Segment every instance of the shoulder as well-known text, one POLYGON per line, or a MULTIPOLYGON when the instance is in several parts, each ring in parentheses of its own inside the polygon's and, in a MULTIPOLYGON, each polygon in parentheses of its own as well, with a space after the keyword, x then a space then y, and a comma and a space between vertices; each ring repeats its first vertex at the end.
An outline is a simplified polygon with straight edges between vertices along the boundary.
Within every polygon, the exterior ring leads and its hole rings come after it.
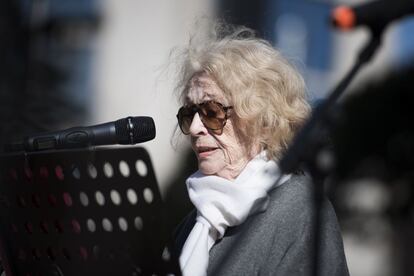
MULTIPOLYGON (((301 220, 310 221, 314 216, 316 211, 315 207, 315 188, 312 179, 307 175, 302 174, 298 175, 291 175, 291 178, 283 184, 277 187, 269 192, 269 203, 267 212, 267 216, 282 215, 289 217, 298 221, 301 220)), ((336 216, 331 204, 325 195, 321 195, 321 207, 323 212, 328 212, 336 221, 336 216)))
POLYGON ((313 206, 314 202, 313 195, 313 188, 311 179, 306 175, 292 175, 290 179, 283 184, 275 188, 269 192, 269 204, 265 213, 264 216, 270 219, 275 218, 279 218, 283 220, 285 226, 286 225, 293 226, 290 224, 302 223, 306 221, 313 211, 313 206))
POLYGON ((297 203, 295 204, 308 203, 311 199, 312 188, 313 190, 311 178, 307 175, 303 174, 292 174, 289 180, 285 183, 277 187, 270 191, 269 195, 273 201, 276 199, 286 204, 290 204, 297 203))
POLYGON ((325 197, 321 197, 321 201, 317 204, 315 198, 314 187, 310 177, 303 175, 293 175, 290 180, 273 190, 270 194, 270 199, 268 209, 264 215, 267 222, 273 225, 274 229, 269 257, 266 263, 271 263, 275 260, 275 256, 280 256, 277 260, 278 265, 275 267, 269 267, 265 266, 264 270, 271 268, 265 275, 271 275, 271 272, 277 271, 283 275, 303 275, 305 271, 310 273, 314 263, 313 254, 315 249, 314 242, 318 241, 318 250, 319 254, 318 267, 320 270, 320 275, 346 275, 348 274, 340 229, 334 209, 329 200, 325 197), (280 249, 284 252, 280 255, 280 249), (319 206, 319 214, 317 211, 319 206))
POLYGON ((329 200, 323 195, 320 202, 316 202, 314 185, 310 177, 306 175, 293 175, 287 182, 269 192, 269 204, 267 209, 262 218, 269 221, 267 222, 274 227, 279 240, 283 236, 292 240, 299 239, 305 235, 310 235, 317 222, 322 229, 327 228, 336 233, 334 234, 340 237, 340 231, 336 215, 333 207, 329 200), (319 205, 320 217, 317 218, 318 205, 319 205))

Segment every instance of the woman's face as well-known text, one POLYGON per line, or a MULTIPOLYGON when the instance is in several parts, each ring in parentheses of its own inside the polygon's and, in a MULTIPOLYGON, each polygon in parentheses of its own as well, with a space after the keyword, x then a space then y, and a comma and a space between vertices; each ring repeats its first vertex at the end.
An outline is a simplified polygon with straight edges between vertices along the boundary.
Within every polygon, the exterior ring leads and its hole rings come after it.
MULTIPOLYGON (((205 127, 200 119, 199 114, 195 113, 190 128, 190 132, 192 148, 197 156, 199 170, 206 175, 215 175, 231 180, 236 178, 247 164, 258 152, 258 150, 253 154, 248 154, 245 146, 237 134, 237 131, 231 119, 228 119, 221 135, 214 134, 205 127)), ((228 106, 232 104, 227 101, 222 90, 218 86, 206 73, 196 75, 191 79, 189 89, 186 96, 186 105, 197 104, 212 100, 222 104, 224 106, 228 106)))

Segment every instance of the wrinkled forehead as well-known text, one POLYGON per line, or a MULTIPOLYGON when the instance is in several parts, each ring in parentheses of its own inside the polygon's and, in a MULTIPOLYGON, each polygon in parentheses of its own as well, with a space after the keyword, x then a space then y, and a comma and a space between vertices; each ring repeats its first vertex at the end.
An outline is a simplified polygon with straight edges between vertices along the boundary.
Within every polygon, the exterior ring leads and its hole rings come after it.
POLYGON ((223 91, 211 77, 206 73, 198 73, 191 78, 189 82, 188 89, 185 96, 185 104, 199 104, 206 101, 213 100, 223 104, 224 105, 228 105, 228 101, 225 96, 223 91))

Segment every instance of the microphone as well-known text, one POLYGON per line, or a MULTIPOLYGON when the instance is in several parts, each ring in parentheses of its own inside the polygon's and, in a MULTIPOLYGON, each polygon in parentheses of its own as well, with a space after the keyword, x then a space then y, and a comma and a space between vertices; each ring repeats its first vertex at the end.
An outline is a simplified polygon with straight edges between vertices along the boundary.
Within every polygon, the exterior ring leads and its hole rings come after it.
POLYGON ((91 146, 121 144, 123 145, 141 143, 154 139, 156 132, 154 121, 151 117, 129 117, 117 120, 117 121, 100 124, 92 126, 82 127, 75 127, 54 132, 47 132, 28 136, 23 139, 23 150, 30 152, 54 149, 69 149, 86 147, 91 146))
POLYGON ((356 27, 364 25, 374 30, 381 30, 388 24, 393 21, 411 14, 414 14, 414 0, 378 0, 380 1, 375 1, 353 7, 347 6, 340 6, 334 9, 331 15, 332 24, 336 27, 342 30, 350 30, 356 27))

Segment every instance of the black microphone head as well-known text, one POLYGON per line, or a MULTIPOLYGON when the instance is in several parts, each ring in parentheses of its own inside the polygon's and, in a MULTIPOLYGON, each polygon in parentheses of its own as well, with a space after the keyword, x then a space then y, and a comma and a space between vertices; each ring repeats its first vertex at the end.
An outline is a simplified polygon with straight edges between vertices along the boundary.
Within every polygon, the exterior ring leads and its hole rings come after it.
POLYGON ((118 138, 118 144, 133 144, 145 142, 151 140, 155 138, 156 132, 154 121, 151 117, 140 116, 138 117, 129 117, 115 121, 115 131, 118 138))

